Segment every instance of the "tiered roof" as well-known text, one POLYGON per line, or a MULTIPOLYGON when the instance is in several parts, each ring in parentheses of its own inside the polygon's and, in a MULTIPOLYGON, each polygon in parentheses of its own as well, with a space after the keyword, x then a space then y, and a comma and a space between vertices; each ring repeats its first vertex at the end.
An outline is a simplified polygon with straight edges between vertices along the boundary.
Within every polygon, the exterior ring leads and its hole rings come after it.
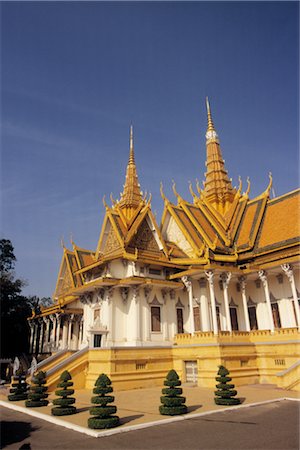
MULTIPOLYGON (((254 199, 249 199, 250 183, 248 179, 246 191, 242 193, 242 183, 240 179, 238 189, 233 187, 225 166, 218 136, 213 123, 210 106, 207 99, 206 170, 203 190, 197 182, 196 194, 190 184, 192 201, 186 201, 178 193, 174 184, 173 189, 177 202, 176 204, 167 199, 161 185, 161 194, 164 201, 164 210, 160 229, 151 210, 151 197, 143 196, 140 188, 135 161, 133 127, 130 127, 129 154, 124 187, 119 200, 114 200, 111 195, 111 207, 104 200, 105 214, 96 252, 80 248, 73 243, 73 250, 64 249, 55 295, 60 306, 71 301, 84 290, 87 283, 91 286, 101 284, 116 285, 124 280, 105 279, 105 266, 107 262, 118 258, 137 261, 167 267, 172 270, 169 279, 179 278, 183 273, 194 273, 212 268, 221 268, 241 274, 296 260, 299 256, 299 238, 300 234, 299 215, 300 190, 297 190, 270 200, 272 176, 265 191, 254 199)), ((132 282, 138 282, 137 277, 132 282)))

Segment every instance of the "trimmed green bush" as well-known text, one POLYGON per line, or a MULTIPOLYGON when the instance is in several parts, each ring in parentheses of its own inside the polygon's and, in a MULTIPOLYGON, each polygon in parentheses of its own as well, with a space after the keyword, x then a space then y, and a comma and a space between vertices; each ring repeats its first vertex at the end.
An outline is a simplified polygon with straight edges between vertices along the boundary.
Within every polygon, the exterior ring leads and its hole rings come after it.
POLYGON ((177 373, 175 370, 170 370, 167 375, 164 385, 169 387, 167 388, 162 388, 162 394, 166 395, 160 398, 162 405, 159 406, 159 410, 160 414, 165 415, 178 415, 187 413, 187 408, 185 404, 186 398, 181 396, 182 392, 182 388, 179 388, 181 382, 177 373))
POLYGON ((57 386, 58 388, 62 388, 55 391, 55 394, 61 398, 54 399, 53 404, 58 406, 51 409, 51 414, 55 416, 61 416, 74 414, 78 411, 75 406, 71 406, 76 402, 75 398, 70 396, 74 394, 74 389, 69 389, 73 384, 71 375, 68 371, 64 371, 60 376, 60 380, 57 386))
POLYGON ((223 366, 219 366, 218 376, 216 378, 217 383, 216 387, 218 390, 214 392, 216 396, 214 400, 217 405, 228 405, 226 406, 236 405, 240 404, 240 399, 234 398, 237 394, 237 391, 233 389, 235 384, 227 384, 233 379, 228 376, 229 372, 227 368, 223 366))
POLYGON ((25 406, 28 407, 38 407, 47 406, 49 402, 46 399, 48 396, 46 383, 46 373, 42 371, 40 371, 36 375, 32 377, 32 383, 34 383, 30 386, 30 390, 28 394, 28 400, 25 401, 25 406))
POLYGON ((112 393, 113 389, 111 385, 111 381, 107 375, 101 374, 96 381, 95 386, 93 393, 97 395, 91 398, 91 403, 98 406, 90 407, 90 414, 96 417, 90 417, 88 420, 88 427, 94 429, 102 429, 111 428, 115 427, 119 425, 119 417, 114 415, 117 410, 116 406, 106 406, 110 403, 114 402, 114 396, 106 395, 112 393))
POLYGON ((13 377, 13 379, 10 390, 10 395, 8 395, 8 400, 11 401, 17 401, 26 400, 28 397, 28 385, 26 382, 26 377, 22 369, 19 369, 13 377))

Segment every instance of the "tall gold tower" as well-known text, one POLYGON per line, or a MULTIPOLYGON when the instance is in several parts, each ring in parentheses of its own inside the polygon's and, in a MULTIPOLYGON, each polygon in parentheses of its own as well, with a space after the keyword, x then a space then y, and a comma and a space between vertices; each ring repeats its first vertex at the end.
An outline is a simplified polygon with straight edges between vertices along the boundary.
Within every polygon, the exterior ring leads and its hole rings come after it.
POLYGON ((218 137, 213 122, 208 98, 206 98, 207 114, 208 123, 206 135, 206 165, 207 169, 205 176, 204 188, 202 194, 206 199, 217 211, 223 214, 228 210, 234 198, 236 191, 232 186, 231 180, 229 179, 222 155, 218 137))
POLYGON ((130 137, 129 141, 130 145, 130 149, 129 158, 126 171, 126 175, 124 187, 118 206, 122 211, 125 217, 130 220, 134 213, 136 209, 140 206, 143 201, 142 196, 140 189, 140 185, 138 181, 137 171, 135 163, 134 149, 133 127, 131 124, 130 129, 130 137))

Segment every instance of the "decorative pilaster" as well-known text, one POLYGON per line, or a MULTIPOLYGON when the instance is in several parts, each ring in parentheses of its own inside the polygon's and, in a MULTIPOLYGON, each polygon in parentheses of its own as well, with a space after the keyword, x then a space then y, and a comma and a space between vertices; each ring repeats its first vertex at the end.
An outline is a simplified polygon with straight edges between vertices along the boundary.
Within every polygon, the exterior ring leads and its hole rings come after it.
POLYGON ((265 296, 267 307, 269 317, 270 329, 271 332, 274 333, 274 324, 272 312, 270 297, 270 295, 267 278, 266 272, 264 270, 260 270, 258 273, 258 275, 263 285, 265 296))
POLYGON ((181 279, 185 286, 187 290, 189 299, 189 321, 188 319, 189 325, 189 332, 193 335, 195 331, 194 321, 193 306, 193 296, 192 283, 190 280, 187 276, 183 276, 181 279))
POLYGON ((213 281, 214 275, 213 271, 209 270, 210 271, 206 271, 205 274, 208 280, 210 293, 211 304, 212 316, 213 326, 213 330, 214 334, 218 334, 218 328, 216 311, 215 294, 214 289, 214 285, 213 281))
POLYGON ((291 287, 294 305, 295 309, 297 326, 300 330, 300 310, 298 300, 297 290, 296 289, 294 275, 292 267, 288 264, 282 264, 281 267, 288 279, 290 283, 291 287))
POLYGON ((247 301, 246 292, 246 279, 243 275, 239 278, 239 282, 242 298, 243 307, 245 323, 246 331, 250 332, 250 325, 249 318, 247 301))
POLYGON ((139 294, 139 290, 138 286, 134 286, 133 289, 133 294, 132 301, 134 306, 135 316, 134 336, 134 341, 138 342, 141 338, 140 333, 140 304, 138 300, 139 294))
POLYGON ((47 351, 49 351, 49 340, 50 324, 50 320, 49 316, 45 317, 44 316, 44 320, 46 324, 46 338, 45 342, 47 346, 47 351))
POLYGON ((222 273, 220 277, 222 282, 224 299, 225 308, 226 320, 226 325, 227 331, 232 332, 229 303, 228 294, 228 288, 229 284, 232 274, 229 272, 225 273, 222 273))
POLYGON ((62 342, 62 347, 63 349, 67 348, 68 340, 68 332, 69 316, 65 314, 63 324, 62 342))

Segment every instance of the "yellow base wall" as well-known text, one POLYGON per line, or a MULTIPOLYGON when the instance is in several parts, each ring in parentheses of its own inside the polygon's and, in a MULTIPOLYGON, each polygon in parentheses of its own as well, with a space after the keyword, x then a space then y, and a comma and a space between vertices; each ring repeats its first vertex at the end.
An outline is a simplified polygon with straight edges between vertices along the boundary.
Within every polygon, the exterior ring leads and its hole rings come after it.
MULTIPOLYGON (((193 336, 187 334, 177 335, 173 347, 142 347, 102 349, 91 349, 57 371, 49 377, 48 382, 50 391, 56 387, 60 373, 64 370, 69 370, 72 375, 75 389, 85 388, 92 389, 99 374, 105 373, 111 378, 115 390, 123 390, 139 388, 145 388, 162 385, 166 375, 170 369, 175 369, 183 382, 187 382, 185 367, 186 361, 195 361, 197 369, 197 385, 203 387, 214 387, 216 374, 220 363, 228 368, 236 386, 260 383, 271 383, 287 389, 300 389, 300 367, 297 363, 300 352, 299 332, 295 329, 276 330, 272 335, 269 331, 241 332, 228 333, 222 332, 216 336, 212 332, 202 333, 197 333, 193 336)), ((50 369, 46 366, 43 370, 50 369)))

